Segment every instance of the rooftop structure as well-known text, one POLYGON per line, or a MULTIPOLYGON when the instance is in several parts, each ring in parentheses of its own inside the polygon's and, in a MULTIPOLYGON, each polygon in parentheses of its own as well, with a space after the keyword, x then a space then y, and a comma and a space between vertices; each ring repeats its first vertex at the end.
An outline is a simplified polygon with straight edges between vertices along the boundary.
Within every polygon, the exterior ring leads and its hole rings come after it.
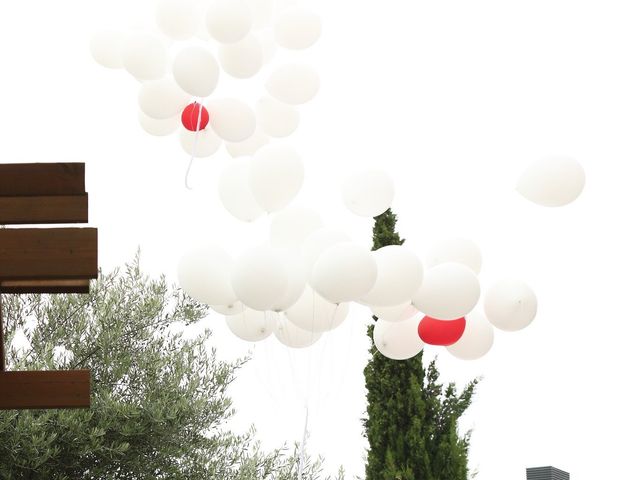
POLYGON ((548 466, 546 467, 527 468, 527 480, 570 480, 570 474, 568 473, 553 467, 548 466))

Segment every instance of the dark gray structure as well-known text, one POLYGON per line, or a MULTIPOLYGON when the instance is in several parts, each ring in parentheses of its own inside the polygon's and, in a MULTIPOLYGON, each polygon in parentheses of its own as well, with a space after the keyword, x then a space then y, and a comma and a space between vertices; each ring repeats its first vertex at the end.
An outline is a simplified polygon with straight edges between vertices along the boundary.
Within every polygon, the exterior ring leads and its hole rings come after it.
POLYGON ((527 480, 570 480, 570 476, 569 473, 560 470, 549 466, 547 467, 527 468, 527 480))

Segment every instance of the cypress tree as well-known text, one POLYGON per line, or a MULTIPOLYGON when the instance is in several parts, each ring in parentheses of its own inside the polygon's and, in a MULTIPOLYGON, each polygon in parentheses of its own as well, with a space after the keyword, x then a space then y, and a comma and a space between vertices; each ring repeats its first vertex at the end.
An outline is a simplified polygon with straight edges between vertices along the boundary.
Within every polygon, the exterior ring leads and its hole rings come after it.
MULTIPOLYGON (((367 391, 367 417, 364 421, 365 432, 369 443, 366 470, 366 480, 467 480, 468 472, 467 462, 469 439, 468 434, 461 436, 458 431, 458 420, 470 405, 477 381, 472 381, 459 395, 452 383, 445 388, 439 381, 439 373, 433 360, 425 371, 422 352, 410 359, 402 361, 391 360, 379 353, 373 342, 373 324, 367 331, 371 341, 370 358, 364 372, 367 391)), ((396 216, 390 209, 376 218, 373 230, 373 251, 388 245, 401 245, 405 242, 396 231, 396 216)))

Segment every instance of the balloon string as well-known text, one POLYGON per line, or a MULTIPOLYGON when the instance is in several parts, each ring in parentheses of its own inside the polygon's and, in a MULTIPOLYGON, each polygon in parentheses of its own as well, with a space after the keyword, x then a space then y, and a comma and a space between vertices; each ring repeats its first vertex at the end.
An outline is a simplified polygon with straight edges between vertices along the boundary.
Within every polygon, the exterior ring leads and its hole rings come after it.
MULTIPOLYGON (((348 366, 352 365, 353 353, 353 345, 355 337, 355 321, 349 321, 349 336, 346 346, 347 350, 346 359, 347 357, 346 365, 348 366)), ((339 380, 336 387, 333 389, 327 389, 325 396, 322 401, 323 405, 330 397, 331 399, 331 394, 342 391, 344 383, 347 373, 347 368, 340 368, 339 371, 340 371, 339 380)), ((335 352, 331 357, 336 357, 335 352)))
MULTIPOLYGON (((192 149, 191 156, 185 175, 184 182, 186 189, 193 190, 189 184, 189 175, 193 164, 196 151, 197 143, 200 131, 201 118, 203 107, 202 102, 199 103, 198 116, 196 126, 196 130, 192 149)), ((194 100, 194 104, 198 103, 196 98, 196 100, 194 100)))
MULTIPOLYGON (((307 380, 306 378, 307 386, 307 403, 311 393, 311 366, 313 362, 313 352, 315 349, 312 344, 311 346, 307 347, 307 380)), ((316 321, 315 314, 316 312, 315 308, 316 304, 315 291, 312 300, 312 336, 316 334, 316 321)))
MULTIPOLYGON (((259 366, 260 362, 256 361, 256 345, 263 342, 253 342, 251 350, 251 357, 253 361, 254 368, 253 369, 254 375, 262 384, 264 388, 267 392, 273 401, 276 406, 278 402, 267 379, 267 383, 260 374, 258 364, 259 366)), ((243 306, 240 314, 242 318, 243 325, 245 330, 249 330, 248 326, 247 317, 247 309, 243 306)), ((264 312, 263 325, 266 327, 268 323, 267 312, 264 312)))
MULTIPOLYGON (((292 347, 286 346, 285 350, 286 350, 288 361, 289 359, 289 364, 293 389, 297 397, 304 403, 305 399, 298 381, 297 382, 298 374, 297 370, 295 367, 291 351, 292 351, 292 347)), ((289 344, 291 342, 291 336, 290 338, 289 333, 286 329, 283 333, 289 344)), ((286 320, 283 312, 279 312, 280 320, 283 324, 286 320)))
MULTIPOLYGON (((318 353, 315 364, 317 364, 317 371, 315 376, 317 380, 316 385, 318 397, 320 395, 322 383, 322 377, 325 355, 329 335, 328 331, 324 331, 326 332, 322 332, 322 341, 321 339, 322 346, 318 349, 318 353)), ((313 328, 315 332, 315 317, 316 309, 317 293, 314 289, 313 294, 313 328)), ((310 369, 308 373, 309 379, 310 384, 311 382, 311 374, 310 369)), ((331 329, 331 324, 329 329, 331 329)))
MULTIPOLYGON (((260 367, 258 366, 262 363, 257 359, 257 351, 256 353, 257 345, 267 341, 265 340, 257 342, 253 342, 253 347, 251 353, 254 367, 253 371, 258 380, 263 386, 271 398, 273 404, 277 406, 279 402, 272 390, 271 385, 270 378, 264 379, 260 371, 260 367)), ((264 312, 264 322, 263 324, 266 329, 268 323, 267 312, 264 312)), ((243 320, 245 320, 245 328, 247 328, 247 323, 243 314, 243 320)), ((265 363, 269 364, 269 360, 265 363)))
POLYGON ((304 467, 305 457, 306 442, 308 434, 308 425, 309 409, 308 404, 305 407, 305 419, 304 426, 303 435, 300 448, 299 462, 298 467, 298 480, 302 480, 304 467))
POLYGON ((193 190, 192 189, 189 184, 189 175, 192 167, 193 161, 193 155, 190 160, 186 171, 184 180, 185 188, 189 190, 193 190))
MULTIPOLYGON (((322 381, 322 368, 324 364, 324 359, 335 358, 335 342, 332 341, 338 309, 340 305, 335 303, 335 308, 331 319, 329 331, 325 333, 325 336, 321 354, 321 361, 318 374, 318 392, 322 391, 321 385, 322 381), (327 345, 331 342, 332 355, 326 356, 327 345)), ((318 405, 324 405, 332 393, 332 388, 326 388, 322 398, 318 405)), ((329 368, 331 374, 331 370, 334 368, 329 368)), ((330 375, 332 379, 333 375, 330 375)), ((333 367, 333 362, 331 367, 333 367)))
MULTIPOLYGON (((287 346, 286 350, 290 368, 292 381, 295 393, 304 405, 305 413, 305 420, 302 440, 300 445, 300 449, 298 461, 298 480, 302 480, 303 476, 305 457, 306 440, 308 435, 309 390, 310 384, 309 374, 310 370, 310 362, 309 357, 311 356, 310 347, 305 348, 308 362, 308 371, 306 381, 306 396, 303 392, 303 387, 299 384, 298 377, 298 373, 293 361, 291 347, 287 346)), ((315 320, 314 317, 315 312, 313 312, 312 321, 312 331, 315 320)), ((291 343, 291 338, 286 331, 286 333, 288 342, 291 343)), ((280 315, 284 318, 284 314, 280 312, 280 315)))

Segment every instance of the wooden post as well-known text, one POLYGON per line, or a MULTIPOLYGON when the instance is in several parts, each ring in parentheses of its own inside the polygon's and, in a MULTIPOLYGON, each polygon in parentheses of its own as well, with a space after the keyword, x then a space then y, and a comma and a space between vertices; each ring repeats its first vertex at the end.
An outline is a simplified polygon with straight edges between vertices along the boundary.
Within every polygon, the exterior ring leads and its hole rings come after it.
MULTIPOLYGON (((4 328, 1 293, 88 293, 90 280, 98 277, 98 234, 96 228, 21 228, 0 230, 0 410, 15 409, 89 408, 90 404, 90 372, 86 370, 60 371, 6 371, 4 328)), ((86 223, 88 219, 88 196, 85 190, 85 166, 81 163, 41 163, 37 164, 0 164, 0 225, 86 223)))

